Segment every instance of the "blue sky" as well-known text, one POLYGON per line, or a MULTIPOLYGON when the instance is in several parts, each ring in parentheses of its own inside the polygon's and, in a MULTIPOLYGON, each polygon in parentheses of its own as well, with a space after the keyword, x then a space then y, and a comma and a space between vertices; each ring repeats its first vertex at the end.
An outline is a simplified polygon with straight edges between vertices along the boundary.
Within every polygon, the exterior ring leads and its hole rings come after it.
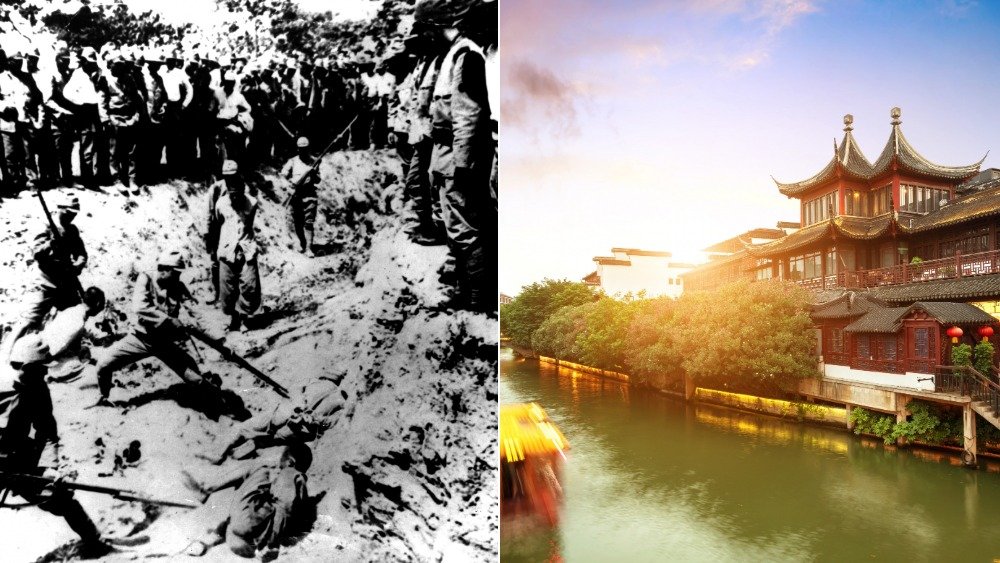
POLYGON ((890 107, 902 107, 902 132, 925 157, 944 165, 969 165, 993 148, 983 167, 1000 167, 1000 36, 997 3, 945 1, 868 3, 855 1, 751 0, 597 2, 593 0, 505 0, 501 5, 501 136, 500 291, 516 296, 521 286, 546 277, 578 279, 594 269, 593 256, 607 254, 614 245, 673 251, 679 259, 695 260, 699 249, 754 227, 773 227, 777 220, 798 220, 797 203, 778 194, 770 176, 788 182, 810 177, 830 160, 834 138, 841 139, 844 113, 854 114, 854 135, 870 161, 877 157, 889 136, 890 107))

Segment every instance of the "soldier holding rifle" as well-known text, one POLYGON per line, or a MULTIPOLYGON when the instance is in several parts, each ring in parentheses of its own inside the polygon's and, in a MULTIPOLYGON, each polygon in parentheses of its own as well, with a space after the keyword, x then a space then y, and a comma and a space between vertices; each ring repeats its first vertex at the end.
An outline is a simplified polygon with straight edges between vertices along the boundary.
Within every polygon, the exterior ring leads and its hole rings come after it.
POLYGON ((295 231, 300 245, 300 251, 310 257, 315 256, 312 250, 314 227, 317 209, 319 173, 315 164, 315 160, 309 151, 310 141, 305 137, 299 137, 297 141, 298 154, 287 162, 281 171, 281 176, 292 183, 294 190, 291 197, 292 214, 295 231))
POLYGON ((97 365, 97 377, 101 398, 98 404, 109 405, 108 399, 112 385, 112 376, 118 369, 152 356, 157 357, 187 383, 205 389, 212 385, 203 376, 197 364, 185 348, 187 337, 186 329, 178 319, 182 301, 191 297, 180 277, 185 262, 178 251, 166 251, 159 258, 156 271, 139 274, 133 291, 132 302, 133 312, 137 318, 136 328, 123 338, 109 347, 97 365))
POLYGON ((30 335, 17 341, 10 357, 10 364, 15 373, 13 381, 0 381, 0 506, 7 500, 8 493, 12 493, 48 512, 64 518, 68 525, 82 538, 77 554, 84 557, 98 557, 111 551, 111 547, 104 542, 94 523, 69 489, 62 487, 49 488, 40 480, 10 478, 10 474, 36 476, 56 472, 59 461, 57 427, 51 398, 45 378, 47 371, 45 363, 49 358, 48 348, 38 335, 30 335))

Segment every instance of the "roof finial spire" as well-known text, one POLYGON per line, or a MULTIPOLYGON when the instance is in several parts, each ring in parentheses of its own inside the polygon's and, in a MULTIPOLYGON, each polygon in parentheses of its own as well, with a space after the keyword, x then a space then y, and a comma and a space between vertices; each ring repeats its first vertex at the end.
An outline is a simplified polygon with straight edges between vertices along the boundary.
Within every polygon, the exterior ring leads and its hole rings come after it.
POLYGON ((843 131, 848 132, 852 131, 853 127, 852 126, 854 118, 852 114, 846 114, 843 119, 845 126, 843 131))
POLYGON ((901 122, 900 118, 901 114, 901 109, 898 107, 893 107, 890 112, 890 115, 892 119, 891 124, 895 126, 900 124, 901 122))

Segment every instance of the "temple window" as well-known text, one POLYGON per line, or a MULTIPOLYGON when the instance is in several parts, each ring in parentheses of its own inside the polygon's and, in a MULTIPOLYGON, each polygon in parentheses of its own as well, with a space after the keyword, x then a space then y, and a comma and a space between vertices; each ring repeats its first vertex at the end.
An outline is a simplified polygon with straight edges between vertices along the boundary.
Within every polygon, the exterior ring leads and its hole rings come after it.
POLYGON ((889 212, 891 200, 891 185, 890 185, 871 191, 871 202, 872 216, 877 216, 889 212))
POLYGON ((857 357, 866 359, 871 357, 870 344, 870 336, 867 334, 859 334, 855 339, 857 346, 857 357))
POLYGON ((959 233, 958 237, 946 240, 940 243, 940 257, 944 258, 953 256, 958 252, 965 255, 989 251, 989 228, 980 228, 982 229, 971 230, 959 233))
POLYGON ((789 258, 789 265, 790 279, 794 281, 807 280, 819 278, 823 275, 821 254, 817 252, 804 255, 796 256, 789 258))
POLYGON ((908 185, 905 184, 900 186, 900 210, 922 213, 926 213, 936 211, 940 209, 942 200, 947 201, 950 197, 950 191, 946 189, 931 188, 926 186, 908 185))
POLYGON ((869 216, 868 209, 868 195, 860 190, 852 189, 845 190, 845 214, 855 216, 869 216))
POLYGON ((830 334, 831 332, 831 337, 830 341, 831 345, 831 352, 838 353, 843 353, 844 347, 843 330, 840 328, 832 328, 830 334))
POLYGON ((830 212, 832 208, 836 214, 836 200, 837 192, 831 192, 820 197, 804 202, 803 203, 803 213, 806 226, 830 219, 830 212))

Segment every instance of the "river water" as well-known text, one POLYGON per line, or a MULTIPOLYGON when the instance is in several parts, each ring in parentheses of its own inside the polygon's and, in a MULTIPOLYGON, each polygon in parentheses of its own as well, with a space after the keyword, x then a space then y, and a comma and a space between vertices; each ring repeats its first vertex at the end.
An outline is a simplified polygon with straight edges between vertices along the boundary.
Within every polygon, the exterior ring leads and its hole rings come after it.
POLYGON ((632 390, 628 386, 567 369, 518 358, 505 348, 501 353, 500 403, 538 401, 563 431, 571 446, 563 472, 565 502, 559 527, 549 530, 501 523, 501 561, 521 561, 992 561, 1000 559, 1000 473, 962 468, 955 456, 927 450, 886 448, 878 441, 859 438, 841 430, 805 425, 708 405, 689 406, 673 398, 632 390))

